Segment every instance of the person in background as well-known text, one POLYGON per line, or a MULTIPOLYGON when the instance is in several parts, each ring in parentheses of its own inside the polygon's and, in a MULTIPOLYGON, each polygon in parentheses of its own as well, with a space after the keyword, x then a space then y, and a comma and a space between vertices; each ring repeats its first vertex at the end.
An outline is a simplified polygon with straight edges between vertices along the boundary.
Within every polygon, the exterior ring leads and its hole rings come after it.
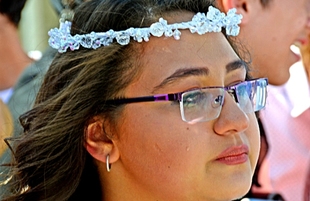
POLYGON ((131 200, 150 201, 148 200, 177 201, 207 200, 228 201, 241 197, 249 190, 259 152, 259 131, 255 112, 263 108, 266 102, 267 78, 249 79, 247 74, 250 67, 241 57, 243 49, 236 49, 240 46, 233 40, 239 31, 239 26, 242 16, 235 13, 235 8, 223 14, 208 0, 126 0, 92 0, 81 5, 76 11, 72 22, 62 22, 60 28, 50 30, 50 45, 59 51, 48 70, 38 94, 33 108, 20 118, 25 132, 11 141, 14 159, 12 164, 11 178, 6 185, 8 189, 3 201, 16 200, 103 200, 108 201, 131 200))
MULTIPOLYGON (((287 82, 290 75, 289 68, 300 59, 299 55, 293 52, 290 47, 296 43, 301 43, 307 40, 306 35, 300 35, 301 32, 309 32, 310 24, 309 0, 221 0, 217 0, 217 5, 221 10, 226 11, 232 8, 236 8, 238 13, 242 14, 243 18, 240 26, 241 28, 238 38, 243 45, 248 49, 251 54, 253 68, 250 73, 253 78, 260 77, 267 77, 270 84, 279 86, 287 82)), ((267 191, 266 196, 267 198, 269 188, 265 188, 260 184, 264 181, 259 181, 261 166, 264 170, 265 164, 264 159, 268 153, 273 150, 268 150, 270 146, 275 146, 267 139, 272 135, 276 135, 279 140, 281 133, 277 134, 271 133, 265 134, 264 130, 265 124, 260 123, 262 122, 258 114, 261 132, 262 146, 259 161, 253 183, 255 192, 251 191, 248 196, 257 196, 257 191, 267 191)), ((273 163, 273 171, 281 171, 281 165, 273 163)), ((269 118, 269 123, 277 122, 278 118, 269 118)), ((278 106, 271 105, 265 110, 272 110, 278 106)), ((278 122, 284 129, 286 124, 278 122)), ((299 157, 298 154, 293 157, 299 157)), ((296 201, 296 198, 291 201, 296 201)), ((279 141, 277 144, 280 145, 279 141)))
POLYGON ((12 117, 9 110, 5 104, 0 100, 0 155, 2 155, 7 147, 6 143, 5 143, 4 139, 11 136, 13 131, 12 117))
MULTIPOLYGON (((19 119, 20 115, 27 111, 33 106, 35 98, 43 79, 46 72, 50 64, 55 56, 57 52, 55 49, 48 47, 43 54, 42 58, 38 61, 34 62, 24 70, 17 82, 12 91, 12 95, 7 104, 11 112, 13 118, 14 128, 13 132, 15 136, 21 134, 22 130, 19 119)), ((74 8, 83 2, 83 0, 69 0, 65 1, 61 0, 49 0, 59 15, 61 20, 71 19, 73 15, 74 8)))
MULTIPOLYGON (((51 48, 47 48, 47 50, 43 54, 42 58, 34 62, 30 65, 24 69, 17 82, 11 91, 11 95, 7 105, 11 113, 12 119, 11 123, 13 124, 12 128, 13 130, 10 135, 17 136, 21 134, 23 129, 20 124, 19 117, 33 106, 39 88, 42 83, 44 76, 48 69, 48 68, 56 54, 57 50, 51 48)), ((62 20, 69 19, 72 17, 74 8, 83 2, 83 0, 66 0, 68 1, 60 0, 51 0, 51 3, 59 15, 62 20)), ((1 180, 5 180, 7 177, 7 172, 5 168, 11 159, 10 154, 10 150, 7 148, 1 156, 0 161, 0 174, 1 180)), ((1 195, 5 189, 0 187, 0 198, 1 200, 1 195)), ((6 0, 4 1, 0 0, 0 2, 6 2, 6 0)))
POLYGON ((20 40, 18 31, 18 27, 21 17, 21 13, 24 6, 27 0, 1 0, 0 3, 0 67, 0 98, 3 102, 7 103, 12 93, 12 88, 16 83, 19 77, 23 71, 29 64, 33 62, 33 59, 29 57, 23 48, 20 40))
POLYGON ((309 195, 306 199, 304 192, 310 191, 309 187, 306 187, 306 183, 310 181, 309 175, 310 161, 310 99, 310 35, 305 33, 307 40, 297 44, 300 48, 300 52, 302 57, 302 61, 300 61, 291 66, 290 71, 290 78, 287 83, 281 86, 270 86, 268 92, 268 100, 266 110, 261 112, 262 120, 270 145, 270 150, 266 158, 268 166, 267 173, 270 173, 262 179, 270 182, 272 189, 279 192, 284 196, 285 200, 292 201, 309 201, 309 195))
POLYGON ((243 45, 248 49, 252 57, 252 63, 255 68, 251 70, 251 76, 255 78, 264 76, 268 78, 269 82, 274 85, 281 85, 287 82, 290 76, 289 69, 291 65, 292 65, 300 59, 299 55, 293 52, 290 47, 294 44, 307 40, 306 36, 299 34, 302 32, 310 29, 310 23, 309 0, 297 0, 293 1, 289 0, 216 0, 219 7, 223 10, 227 10, 232 8, 236 8, 238 13, 242 14, 243 18, 240 26, 241 28, 238 38, 243 45))

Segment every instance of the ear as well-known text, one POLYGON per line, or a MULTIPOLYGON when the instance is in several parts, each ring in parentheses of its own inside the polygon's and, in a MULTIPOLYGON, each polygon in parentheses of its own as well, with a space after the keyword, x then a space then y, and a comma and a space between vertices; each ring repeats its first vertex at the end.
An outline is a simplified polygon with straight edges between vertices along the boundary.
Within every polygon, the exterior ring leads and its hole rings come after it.
MULTIPOLYGON (((226 14, 229 9, 235 8, 237 9, 237 13, 240 14, 242 14, 243 18, 242 19, 241 24, 247 23, 248 22, 250 6, 250 1, 254 1, 252 0, 217 0, 219 8, 226 12, 226 14)), ((259 0, 255 0, 257 1, 259 0)))
POLYGON ((86 131, 86 141, 85 145, 88 152, 91 156, 101 162, 106 163, 106 159, 108 154, 110 158, 109 162, 112 163, 116 162, 119 158, 119 151, 116 145, 114 144, 113 140, 110 139, 105 132, 105 130, 110 131, 109 127, 107 126, 111 126, 102 118, 103 117, 97 116, 92 118, 92 119, 88 125, 86 131))

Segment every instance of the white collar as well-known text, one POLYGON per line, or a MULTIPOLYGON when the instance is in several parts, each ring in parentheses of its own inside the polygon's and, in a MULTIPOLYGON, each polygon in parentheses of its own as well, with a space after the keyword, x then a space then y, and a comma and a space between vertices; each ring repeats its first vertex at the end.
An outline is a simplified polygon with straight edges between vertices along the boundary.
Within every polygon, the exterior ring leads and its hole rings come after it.
POLYGON ((288 93, 287 95, 291 102, 292 106, 291 115, 292 117, 296 117, 300 115, 305 111, 310 108, 310 90, 309 83, 305 69, 301 61, 300 61, 291 66, 290 71, 290 78, 286 84, 284 85, 287 89, 288 93))

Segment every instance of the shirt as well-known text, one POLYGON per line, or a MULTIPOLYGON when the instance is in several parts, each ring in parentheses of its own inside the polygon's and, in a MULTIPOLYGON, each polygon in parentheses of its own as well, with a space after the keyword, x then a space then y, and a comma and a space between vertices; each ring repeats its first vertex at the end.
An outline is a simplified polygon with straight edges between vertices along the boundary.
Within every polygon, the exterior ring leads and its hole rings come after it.
POLYGON ((310 90, 308 78, 304 68, 301 62, 299 62, 290 67, 290 78, 287 83, 282 86, 273 86, 269 85, 268 89, 267 102, 265 109, 261 111, 261 117, 269 144, 269 152, 266 158, 268 166, 269 177, 270 181, 273 191, 278 192, 283 196, 286 201, 304 201, 305 188, 308 177, 308 173, 310 165, 310 90))

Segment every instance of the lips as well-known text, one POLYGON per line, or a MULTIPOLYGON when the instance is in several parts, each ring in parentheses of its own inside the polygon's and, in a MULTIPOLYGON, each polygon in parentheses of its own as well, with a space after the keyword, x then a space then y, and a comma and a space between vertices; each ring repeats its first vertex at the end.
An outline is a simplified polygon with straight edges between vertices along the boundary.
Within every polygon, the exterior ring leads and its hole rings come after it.
POLYGON ((216 157, 216 161, 223 163, 227 165, 235 165, 244 163, 248 160, 248 156, 249 150, 248 146, 243 144, 244 145, 234 146, 230 147, 225 150, 216 157))
POLYGON ((301 59, 300 50, 301 47, 308 45, 309 42, 307 37, 300 37, 300 38, 296 40, 293 44, 293 45, 290 46, 291 51, 293 52, 297 61, 299 61, 301 59))
POLYGON ((298 47, 304 46, 308 44, 309 43, 308 38, 309 37, 303 37, 298 39, 294 42, 294 46, 295 45, 298 47))

